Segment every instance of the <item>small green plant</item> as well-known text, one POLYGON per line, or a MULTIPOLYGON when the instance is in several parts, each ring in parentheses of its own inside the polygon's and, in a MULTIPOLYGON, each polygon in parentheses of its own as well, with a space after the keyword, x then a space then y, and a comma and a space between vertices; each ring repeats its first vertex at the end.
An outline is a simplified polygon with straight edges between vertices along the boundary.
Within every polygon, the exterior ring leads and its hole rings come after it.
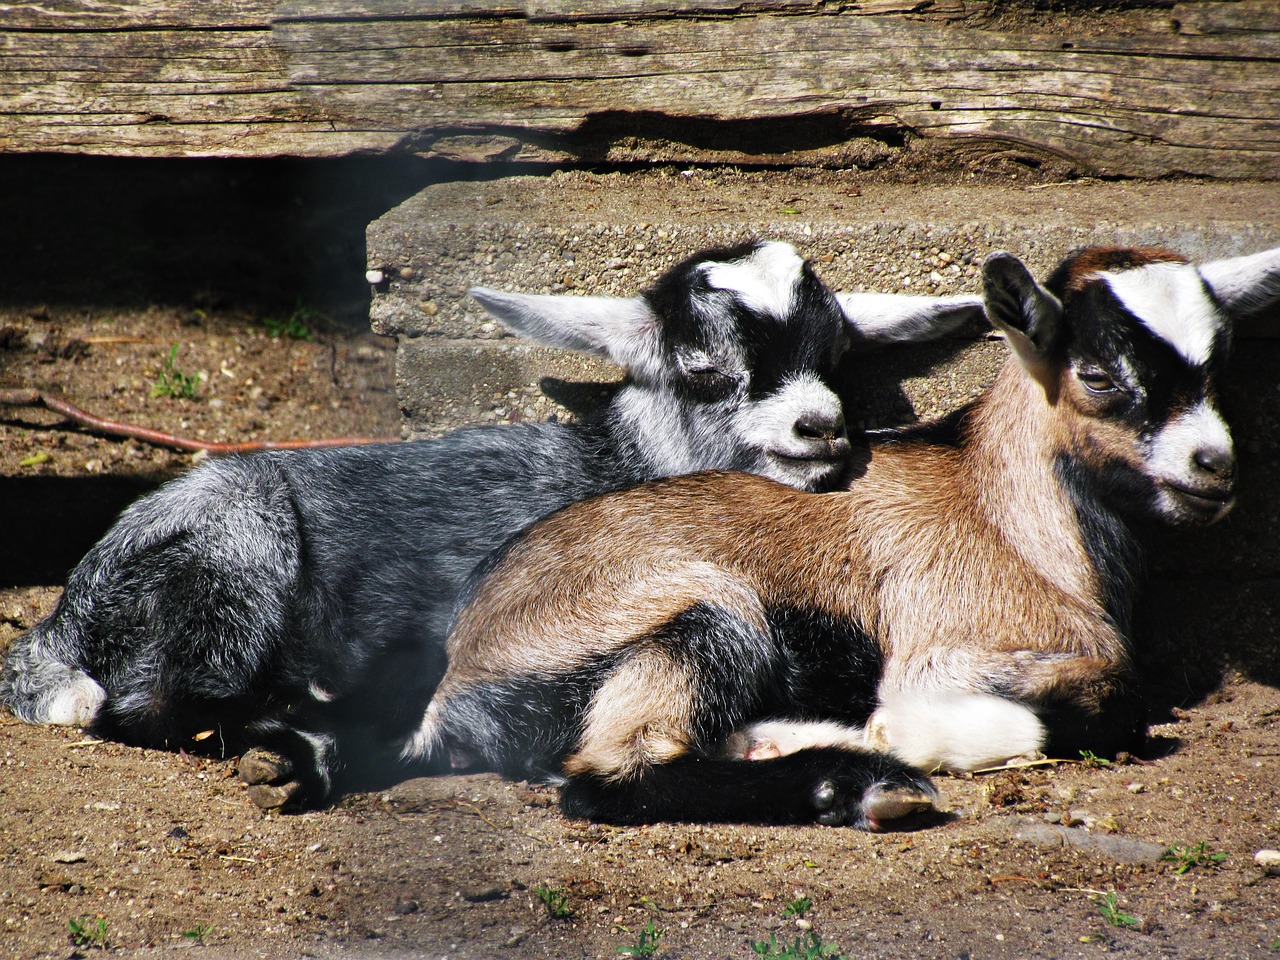
POLYGON ((793 943, 779 943, 775 934, 771 933, 768 941, 753 941, 749 944, 753 952, 763 960, 822 960, 827 957, 831 960, 845 960, 845 957, 834 944, 823 943, 817 932, 809 931, 802 936, 797 936, 793 943))
POLYGON ((276 338, 285 337, 291 339, 313 342, 315 337, 312 325, 323 316, 319 311, 299 304, 287 318, 265 317, 262 322, 269 335, 276 338))
POLYGON ((186 374, 176 368, 176 357, 180 347, 175 342, 172 346, 159 375, 152 385, 149 394, 152 399, 167 396, 175 398, 193 399, 196 395, 200 379, 198 374, 186 374))
POLYGON ((782 914, 783 918, 788 918, 792 917, 799 918, 803 917, 812 907, 812 899, 806 896, 801 896, 787 903, 784 907, 782 914))
POLYGON ((1100 757, 1091 751, 1087 750, 1080 750, 1081 764, 1086 767, 1093 768, 1099 768, 1109 766, 1113 763, 1110 760, 1100 757))
POLYGON ((565 890, 558 888, 550 888, 543 886, 534 887, 533 892, 546 908, 548 915, 551 919, 566 919, 572 916, 573 910, 568 906, 569 894, 565 890))
POLYGON ((635 944, 618 947, 615 952, 620 956, 635 957, 651 957, 657 953, 660 939, 663 935, 664 931, 655 927, 653 921, 649 920, 646 925, 639 933, 635 944))
POLYGON ((198 944, 203 944, 205 938, 212 929, 212 925, 199 924, 194 927, 182 932, 182 937, 198 944))
POLYGON ((1211 852, 1207 843, 1203 841, 1193 846, 1182 844, 1175 844, 1169 847, 1162 856, 1162 860, 1175 863, 1174 873, 1181 875, 1195 867, 1208 868, 1215 868, 1228 858, 1228 854, 1224 852, 1211 852))
POLYGON ((1116 893, 1112 892, 1107 894, 1093 897, 1093 902, 1097 905, 1103 917, 1110 925, 1118 927, 1136 928, 1142 925, 1141 919, 1123 912, 1118 906, 1118 897, 1116 893))
POLYGON ((99 915, 95 917, 83 916, 69 919, 68 926, 72 943, 78 947, 105 949, 109 946, 107 919, 99 915))

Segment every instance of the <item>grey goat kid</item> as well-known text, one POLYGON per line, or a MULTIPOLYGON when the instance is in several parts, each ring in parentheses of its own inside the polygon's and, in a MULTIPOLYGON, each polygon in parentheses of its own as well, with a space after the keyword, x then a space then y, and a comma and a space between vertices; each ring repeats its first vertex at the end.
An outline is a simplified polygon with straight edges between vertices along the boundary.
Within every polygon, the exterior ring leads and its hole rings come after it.
POLYGON ((449 668, 405 754, 563 782, 561 804, 568 814, 622 823, 662 820, 815 821, 872 828, 932 805, 927 769, 973 769, 1042 747, 1107 753, 1139 744, 1146 726, 1133 697, 1128 628, 1139 554, 1135 525, 1149 520, 1172 525, 1212 524, 1232 507, 1236 465, 1231 435, 1218 410, 1218 393, 1235 317, 1280 299, 1280 250, 1193 267, 1165 251, 1098 249, 1073 254, 1042 286, 1009 254, 993 254, 983 266, 988 316, 1006 334, 1013 355, 985 395, 937 424, 874 435, 841 490, 814 495, 757 477, 719 472, 659 481, 581 502, 543 520, 504 547, 473 585, 448 638, 449 668))
POLYGON ((850 453, 840 404, 830 385, 838 359, 850 344, 929 338, 981 315, 981 299, 832 294, 789 244, 755 242, 701 253, 674 267, 642 295, 626 298, 523 295, 476 288, 471 295, 512 329, 542 343, 609 357, 627 369, 628 377, 606 409, 577 423, 465 429, 434 441, 287 452, 208 462, 133 505, 73 571, 55 612, 15 642, 5 663, 0 696, 26 722, 86 725, 106 736, 142 744, 194 749, 193 735, 214 729, 208 743, 232 753, 248 748, 240 770, 260 806, 321 804, 352 783, 404 772, 368 768, 412 731, 445 667, 443 644, 455 600, 476 563, 519 529, 577 499, 652 478, 715 467, 747 470, 808 490, 836 483, 850 453))

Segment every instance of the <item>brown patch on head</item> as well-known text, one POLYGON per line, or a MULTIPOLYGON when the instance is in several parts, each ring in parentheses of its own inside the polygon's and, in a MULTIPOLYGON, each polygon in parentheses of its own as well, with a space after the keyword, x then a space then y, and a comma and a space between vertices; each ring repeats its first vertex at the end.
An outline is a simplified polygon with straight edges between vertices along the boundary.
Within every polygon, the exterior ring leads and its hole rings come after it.
POLYGON ((1138 472, 1144 472, 1144 455, 1141 437, 1133 426, 1115 415, 1111 408, 1121 398, 1100 398, 1089 393, 1080 382, 1075 369, 1069 365, 1063 365, 1059 387, 1059 402, 1050 414, 1047 422, 1054 448, 1072 455, 1096 470, 1101 471, 1111 464, 1121 463, 1138 472))
POLYGON ((1090 281, 1102 273, 1124 271, 1163 262, 1186 263, 1187 259, 1169 249, 1153 247, 1095 247, 1078 250, 1069 255, 1050 277, 1046 284, 1047 288, 1061 299, 1067 294, 1079 292, 1090 281))

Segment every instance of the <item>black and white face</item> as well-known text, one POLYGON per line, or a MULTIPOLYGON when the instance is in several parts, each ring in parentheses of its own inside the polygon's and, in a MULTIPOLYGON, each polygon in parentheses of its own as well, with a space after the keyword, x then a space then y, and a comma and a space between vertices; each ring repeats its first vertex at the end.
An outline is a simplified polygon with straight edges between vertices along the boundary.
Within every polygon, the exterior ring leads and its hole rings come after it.
POLYGON ((1128 269, 1098 272, 1064 296, 1067 363, 1063 397, 1091 420, 1091 451, 1104 457, 1117 480, 1163 520, 1177 524, 1209 524, 1225 516, 1235 501, 1236 460, 1231 433, 1219 409, 1218 386, 1231 343, 1231 323, 1194 267, 1180 262, 1155 262, 1128 269), (1125 479, 1123 463, 1135 474, 1125 479))
POLYGON ((835 298, 788 243, 758 243, 702 254, 671 271, 645 296, 660 321, 662 360, 651 368, 659 373, 649 382, 632 368, 637 384, 666 397, 664 402, 648 402, 649 412, 670 424, 670 434, 687 437, 689 457, 718 466, 751 471, 802 488, 817 489, 834 480, 842 471, 850 450, 840 401, 833 388, 836 366, 850 343, 844 313, 835 298))
POLYGON ((930 297, 869 293, 831 294, 791 244, 757 241, 698 253, 671 268, 644 294, 629 298, 516 294, 476 287, 470 294, 514 331, 545 344, 608 357, 629 371, 629 383, 615 396, 615 410, 656 477, 717 468, 753 471, 803 489, 822 489, 842 475, 850 451, 841 405, 833 387, 836 367, 847 348, 933 339, 982 315, 982 300, 975 296, 930 297))

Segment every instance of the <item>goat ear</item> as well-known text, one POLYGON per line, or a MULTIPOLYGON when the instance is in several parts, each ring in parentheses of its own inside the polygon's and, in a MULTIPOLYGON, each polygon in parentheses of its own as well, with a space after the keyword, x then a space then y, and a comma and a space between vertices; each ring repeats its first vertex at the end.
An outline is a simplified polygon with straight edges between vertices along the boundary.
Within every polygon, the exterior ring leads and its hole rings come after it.
POLYGON ((836 298, 842 309, 855 343, 876 344, 919 342, 936 339, 985 317, 982 298, 975 296, 938 297, 873 293, 837 293, 836 298))
POLYGON ((1058 370, 1052 359, 1052 352, 1061 324, 1063 308, 1057 297, 1035 281, 1026 267, 1019 259, 1006 252, 997 252, 988 256, 983 265, 983 281, 986 312, 992 323, 1004 333, 1023 367, 1044 386, 1051 399, 1056 395, 1058 370))
POLYGON ((610 358, 625 367, 645 366, 657 353, 657 319, 646 301, 641 297, 623 298, 587 296, 519 294, 475 286, 467 292, 490 313, 515 332, 542 344, 610 358))
POLYGON ((1200 266, 1199 273, 1232 319, 1238 319, 1269 307, 1280 299, 1280 247, 1251 255, 1214 261, 1200 266))

